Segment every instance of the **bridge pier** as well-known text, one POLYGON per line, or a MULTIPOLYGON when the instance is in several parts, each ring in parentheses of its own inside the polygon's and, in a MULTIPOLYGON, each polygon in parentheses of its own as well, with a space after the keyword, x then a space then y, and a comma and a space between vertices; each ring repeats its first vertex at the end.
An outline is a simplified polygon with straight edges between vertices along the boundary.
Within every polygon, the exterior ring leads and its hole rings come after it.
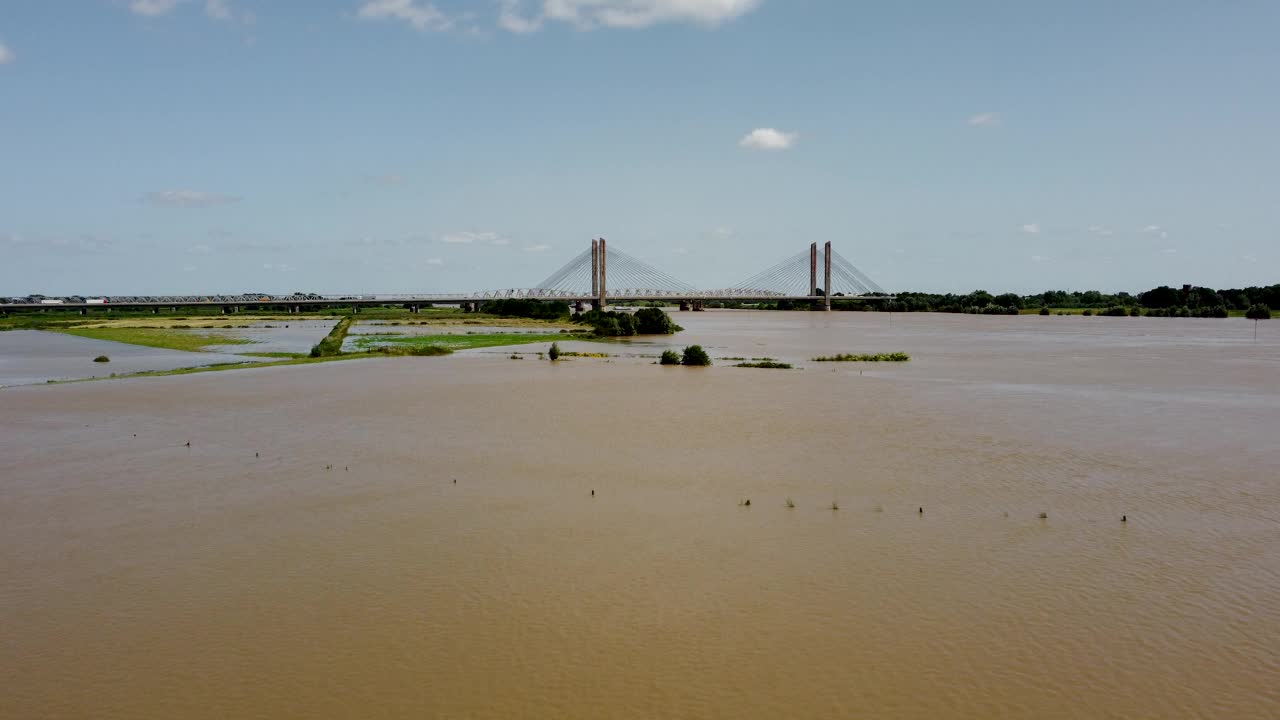
POLYGON ((607 310, 607 270, 606 266, 607 258, 606 239, 600 238, 598 242, 597 264, 598 268, 598 277, 599 309, 603 310, 607 310))
POLYGON ((824 248, 824 311, 830 312, 832 308, 831 304, 832 290, 831 282, 832 266, 832 256, 831 241, 826 241, 824 248))
POLYGON ((817 293, 817 242, 812 242, 810 248, 810 282, 808 295, 813 298, 817 293))
POLYGON ((679 308, 681 312, 686 312, 691 310, 691 302, 687 300, 681 300, 679 303, 679 308))

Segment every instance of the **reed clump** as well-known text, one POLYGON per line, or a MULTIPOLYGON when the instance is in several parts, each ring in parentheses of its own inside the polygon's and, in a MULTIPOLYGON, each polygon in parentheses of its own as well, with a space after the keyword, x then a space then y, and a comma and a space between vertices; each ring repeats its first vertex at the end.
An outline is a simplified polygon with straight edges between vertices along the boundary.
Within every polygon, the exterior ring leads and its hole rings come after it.
POLYGON ((906 362, 910 360, 910 356, 904 352, 893 352, 891 353, 861 354, 840 354, 828 356, 821 356, 813 358, 813 362, 906 362))

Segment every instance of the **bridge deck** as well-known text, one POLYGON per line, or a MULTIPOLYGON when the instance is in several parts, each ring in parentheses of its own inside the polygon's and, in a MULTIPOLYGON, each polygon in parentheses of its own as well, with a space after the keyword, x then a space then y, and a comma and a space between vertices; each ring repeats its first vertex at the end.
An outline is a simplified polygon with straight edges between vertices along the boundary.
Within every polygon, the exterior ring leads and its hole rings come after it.
MULTIPOLYGON (((512 295, 423 295, 419 296, 391 296, 371 298, 332 297, 319 299, 213 300, 153 299, 115 300, 104 303, 68 302, 46 304, 22 303, 0 303, 0 310, 106 309, 111 308, 210 307, 282 307, 288 306, 309 308, 343 306, 367 307, 385 305, 457 305, 484 302, 499 299, 537 299, 589 304, 597 298, 587 295, 570 295, 551 297, 512 295)), ((744 295, 739 296, 719 295, 684 294, 680 295, 628 295, 607 297, 610 304, 624 304, 628 301, 659 301, 676 303, 697 301, 710 302, 774 302, 785 300, 796 302, 823 302, 823 296, 744 295)), ((895 299, 892 295, 858 296, 834 295, 832 302, 845 300, 878 301, 895 299)))

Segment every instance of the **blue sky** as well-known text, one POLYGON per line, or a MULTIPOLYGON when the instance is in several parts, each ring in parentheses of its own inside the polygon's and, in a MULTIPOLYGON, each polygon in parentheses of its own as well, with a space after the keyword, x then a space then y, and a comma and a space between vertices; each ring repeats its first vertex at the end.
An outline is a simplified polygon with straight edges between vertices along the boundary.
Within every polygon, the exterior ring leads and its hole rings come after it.
POLYGON ((1129 290, 1186 282, 1221 287, 1280 282, 1280 4, 1269 0, 946 1, 763 0, 4 0, 0 19, 0 294, 249 291, 379 292, 464 290, 534 285, 598 237, 699 287, 726 287, 817 241, 828 241, 887 289, 1037 291, 1051 288, 1129 290))

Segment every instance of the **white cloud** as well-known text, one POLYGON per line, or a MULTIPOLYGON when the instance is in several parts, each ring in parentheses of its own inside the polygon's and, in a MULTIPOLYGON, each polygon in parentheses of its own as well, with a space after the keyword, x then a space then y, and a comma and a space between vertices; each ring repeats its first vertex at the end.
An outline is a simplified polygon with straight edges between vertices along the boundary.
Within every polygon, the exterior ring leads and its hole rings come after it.
POLYGON ((545 20, 565 22, 585 31, 599 27, 639 29, 666 22, 690 22, 711 27, 733 20, 754 10, 761 4, 762 0, 541 0, 539 12, 527 17, 521 12, 522 0, 503 0, 498 25, 511 32, 522 33, 532 32, 540 28, 545 20))
POLYGON ((772 128, 758 128, 749 133, 740 140, 739 145, 747 149, 769 150, 785 150, 793 146, 797 138, 797 134, 782 132, 772 128))
POLYGON ((1113 230, 1104 226, 1096 225, 1088 227, 1088 232, 1095 235, 1104 236, 1109 236, 1113 234, 1113 230))
POLYGON ((1020 227, 1021 232, 1029 234, 1041 234, 1041 226, 1037 223, 1026 223, 1020 227))
POLYGON ((1162 228, 1161 226, 1152 224, 1154 225, 1149 225, 1141 229, 1140 232, 1146 234, 1153 234, 1162 239, 1167 239, 1169 235, 1168 231, 1162 228))
POLYGON ((177 5, 179 0, 132 0, 129 6, 130 11, 137 15, 152 17, 160 16, 170 13, 177 5))
POLYGON ((159 207, 173 207, 190 208, 209 207, 234 203, 240 201, 239 197, 216 193, 191 190, 166 190, 148 193, 143 196, 143 201, 151 205, 159 207))
POLYGON ((999 127, 1002 123, 1002 118, 1000 114, 995 112, 983 112, 971 116, 968 120, 968 125, 975 127, 999 127))
POLYGON ((520 0, 503 0, 498 20, 499 27, 513 33, 522 34, 538 31, 542 24, 542 17, 527 18, 520 11, 520 0))
POLYGON ((422 3, 417 0, 366 0, 358 12, 359 17, 367 19, 381 19, 392 18, 401 20, 411 25, 418 31, 443 31, 451 29, 454 25, 453 21, 431 3, 422 3))
POLYGON ((499 246, 510 245, 510 240, 495 232, 478 232, 465 231, 448 233, 440 237, 441 242, 452 244, 471 244, 475 243, 499 246))
POLYGON ((2 65, 11 62, 15 57, 13 53, 2 43, 0 43, 0 65, 2 65))
POLYGON ((542 244, 536 244, 534 245, 526 246, 524 249, 525 252, 537 253, 544 252, 552 248, 550 245, 542 244))

